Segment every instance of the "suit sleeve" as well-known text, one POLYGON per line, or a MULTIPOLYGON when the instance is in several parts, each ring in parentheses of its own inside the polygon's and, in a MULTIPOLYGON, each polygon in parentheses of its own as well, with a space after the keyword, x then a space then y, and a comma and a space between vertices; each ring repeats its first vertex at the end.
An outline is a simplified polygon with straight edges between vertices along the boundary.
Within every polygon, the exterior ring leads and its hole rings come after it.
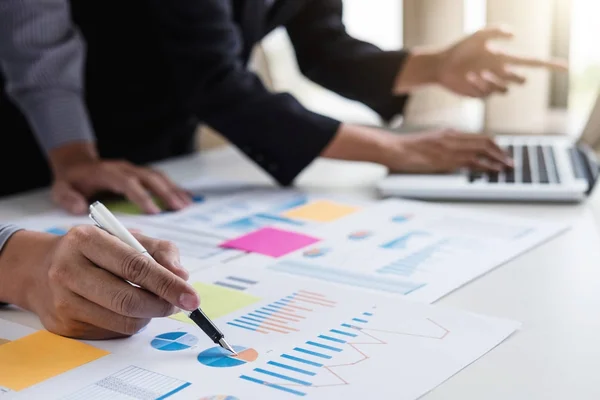
POLYGON ((68 0, 27 1, 17 0, 1 0, 0 5, 0 66, 6 79, 6 92, 24 114, 37 138, 46 153, 55 148, 67 143, 83 141, 94 142, 95 138, 84 100, 83 79, 83 67, 85 55, 85 44, 81 35, 72 24, 68 0))
POLYGON ((242 62, 243 40, 238 28, 233 21, 230 2, 221 0, 186 1, 182 0, 152 0, 161 41, 172 68, 172 79, 182 97, 200 119, 220 132, 278 181, 282 185, 290 185, 298 174, 319 155, 336 134, 341 122, 309 111, 289 94, 273 94, 266 89, 256 75, 248 71, 242 62))
POLYGON ((386 121, 403 112, 408 96, 393 96, 392 91, 394 82, 408 55, 408 51, 383 51, 374 45, 355 39, 348 34, 342 21, 343 9, 342 0, 306 0, 306 4, 285 27, 294 46, 300 69, 305 76, 317 83, 347 98, 362 102, 374 110, 386 121))

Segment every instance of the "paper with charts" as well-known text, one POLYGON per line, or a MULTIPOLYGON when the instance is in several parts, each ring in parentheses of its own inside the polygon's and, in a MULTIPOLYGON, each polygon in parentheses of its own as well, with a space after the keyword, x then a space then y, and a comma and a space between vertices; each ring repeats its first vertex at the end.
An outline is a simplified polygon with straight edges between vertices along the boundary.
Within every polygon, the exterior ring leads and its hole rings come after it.
POLYGON ((214 267, 194 274, 190 277, 202 295, 203 309, 224 332, 239 354, 236 358, 212 344, 196 326, 181 318, 156 319, 143 331, 126 340, 82 342, 55 336, 44 331, 37 332, 0 320, 0 385, 7 399, 89 400, 140 399, 285 399, 306 398, 323 399, 342 398, 355 399, 374 398, 415 399, 432 390, 501 343, 520 327, 518 323, 407 301, 397 296, 365 293, 304 278, 287 279, 268 270, 250 271, 242 264, 214 267))
POLYGON ((185 260, 188 268, 194 270, 208 265, 223 264, 244 258, 248 266, 261 267, 291 276, 301 276, 361 289, 403 295, 422 302, 433 302, 465 284, 567 230, 568 225, 501 215, 459 210, 445 206, 412 201, 393 200, 366 202, 306 194, 293 191, 255 191, 198 205, 183 212, 152 218, 133 218, 127 223, 152 235, 174 240, 182 249, 182 254, 192 254, 193 250, 187 250, 192 244, 202 241, 208 247, 196 246, 196 252, 204 252, 203 256, 185 260))
MULTIPOLYGON (((201 202, 183 211, 152 216, 122 216, 128 227, 138 229, 148 235, 172 241, 179 247, 185 267, 192 271, 243 260, 248 267, 263 268, 289 276, 301 276, 364 290, 402 295, 421 302, 433 302, 465 284, 565 231, 568 227, 561 224, 501 215, 458 210, 445 206, 412 201, 392 200, 373 202, 304 193, 293 190, 279 190, 257 189, 215 198, 199 196, 201 202)), ((90 223, 89 219, 51 215, 22 222, 23 226, 61 234, 77 223, 90 223)))

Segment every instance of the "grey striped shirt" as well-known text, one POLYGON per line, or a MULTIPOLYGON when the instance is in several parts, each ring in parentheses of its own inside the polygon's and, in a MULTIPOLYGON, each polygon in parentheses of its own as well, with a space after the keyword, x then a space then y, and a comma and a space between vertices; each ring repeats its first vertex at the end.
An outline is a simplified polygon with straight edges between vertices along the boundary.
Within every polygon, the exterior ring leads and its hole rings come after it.
POLYGON ((64 144, 79 141, 94 141, 94 136, 83 97, 83 68, 85 56, 85 44, 81 35, 74 25, 71 18, 68 0, 0 0, 0 66, 5 77, 7 93, 27 118, 32 129, 42 147, 46 152, 64 144))
POLYGON ((14 225, 8 224, 0 224, 0 250, 1 251, 5 244, 12 235, 16 232, 22 229, 14 225))

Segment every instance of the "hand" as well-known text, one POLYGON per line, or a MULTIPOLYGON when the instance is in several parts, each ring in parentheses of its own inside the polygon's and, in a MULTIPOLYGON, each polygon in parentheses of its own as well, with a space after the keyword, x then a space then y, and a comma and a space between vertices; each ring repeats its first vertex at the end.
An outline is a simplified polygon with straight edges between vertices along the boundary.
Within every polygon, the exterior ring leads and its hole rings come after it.
POLYGON ((162 211, 152 197, 155 196, 172 210, 178 210, 184 208, 192 203, 191 197, 173 182, 163 173, 147 168, 136 166, 126 161, 112 161, 100 160, 93 151, 89 149, 89 144, 73 144, 56 150, 51 153, 51 161, 54 173, 54 180, 52 188, 52 197, 54 202, 73 214, 83 214, 87 212, 88 206, 87 199, 97 194, 108 191, 124 196, 137 205, 146 213, 155 214, 162 211))
POLYGON ((441 53, 438 58, 437 83, 458 94, 477 98, 486 97, 494 93, 507 93, 510 84, 525 84, 526 78, 513 70, 513 66, 522 67, 546 68, 552 70, 567 71, 567 64, 562 61, 547 61, 535 58, 516 56, 494 49, 489 42, 495 39, 513 39, 513 34, 505 29, 497 27, 490 27, 481 30, 462 40, 441 53))
POLYGON ((144 256, 116 238, 100 229, 90 225, 73 228, 65 236, 59 237, 42 233, 23 231, 18 232, 9 240, 0 257, 0 273, 4 281, 10 281, 10 286, 0 287, 0 293, 8 301, 38 314, 45 328, 54 333, 69 337, 94 340, 124 337, 134 334, 149 323, 152 318, 169 316, 176 311, 175 307, 191 311, 199 307, 199 299, 193 288, 184 281, 188 276, 179 263, 179 251, 170 243, 136 235, 156 261, 144 256), (145 289, 128 284, 126 280, 138 285, 145 289))
POLYGON ((446 173, 453 172, 461 168, 468 168, 474 170, 501 172, 499 171, 513 167, 512 161, 495 143, 493 139, 487 136, 463 133, 452 130, 441 130, 433 132, 391 136, 385 164, 394 172, 417 173, 446 173))

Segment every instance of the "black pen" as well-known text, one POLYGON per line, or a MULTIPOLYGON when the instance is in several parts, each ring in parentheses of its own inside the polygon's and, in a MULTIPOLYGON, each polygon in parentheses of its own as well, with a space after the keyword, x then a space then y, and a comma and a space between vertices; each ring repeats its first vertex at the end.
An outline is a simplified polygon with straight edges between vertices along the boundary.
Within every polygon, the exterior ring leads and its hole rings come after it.
MULTIPOLYGON (((141 253, 148 257, 152 258, 149 253, 139 242, 101 202, 95 202, 90 207, 90 212, 89 216, 99 228, 103 229, 109 233, 115 236, 141 253)), ((225 339, 224 335, 200 308, 191 312, 182 310, 214 343, 236 355, 238 354, 233 348, 225 339)))

